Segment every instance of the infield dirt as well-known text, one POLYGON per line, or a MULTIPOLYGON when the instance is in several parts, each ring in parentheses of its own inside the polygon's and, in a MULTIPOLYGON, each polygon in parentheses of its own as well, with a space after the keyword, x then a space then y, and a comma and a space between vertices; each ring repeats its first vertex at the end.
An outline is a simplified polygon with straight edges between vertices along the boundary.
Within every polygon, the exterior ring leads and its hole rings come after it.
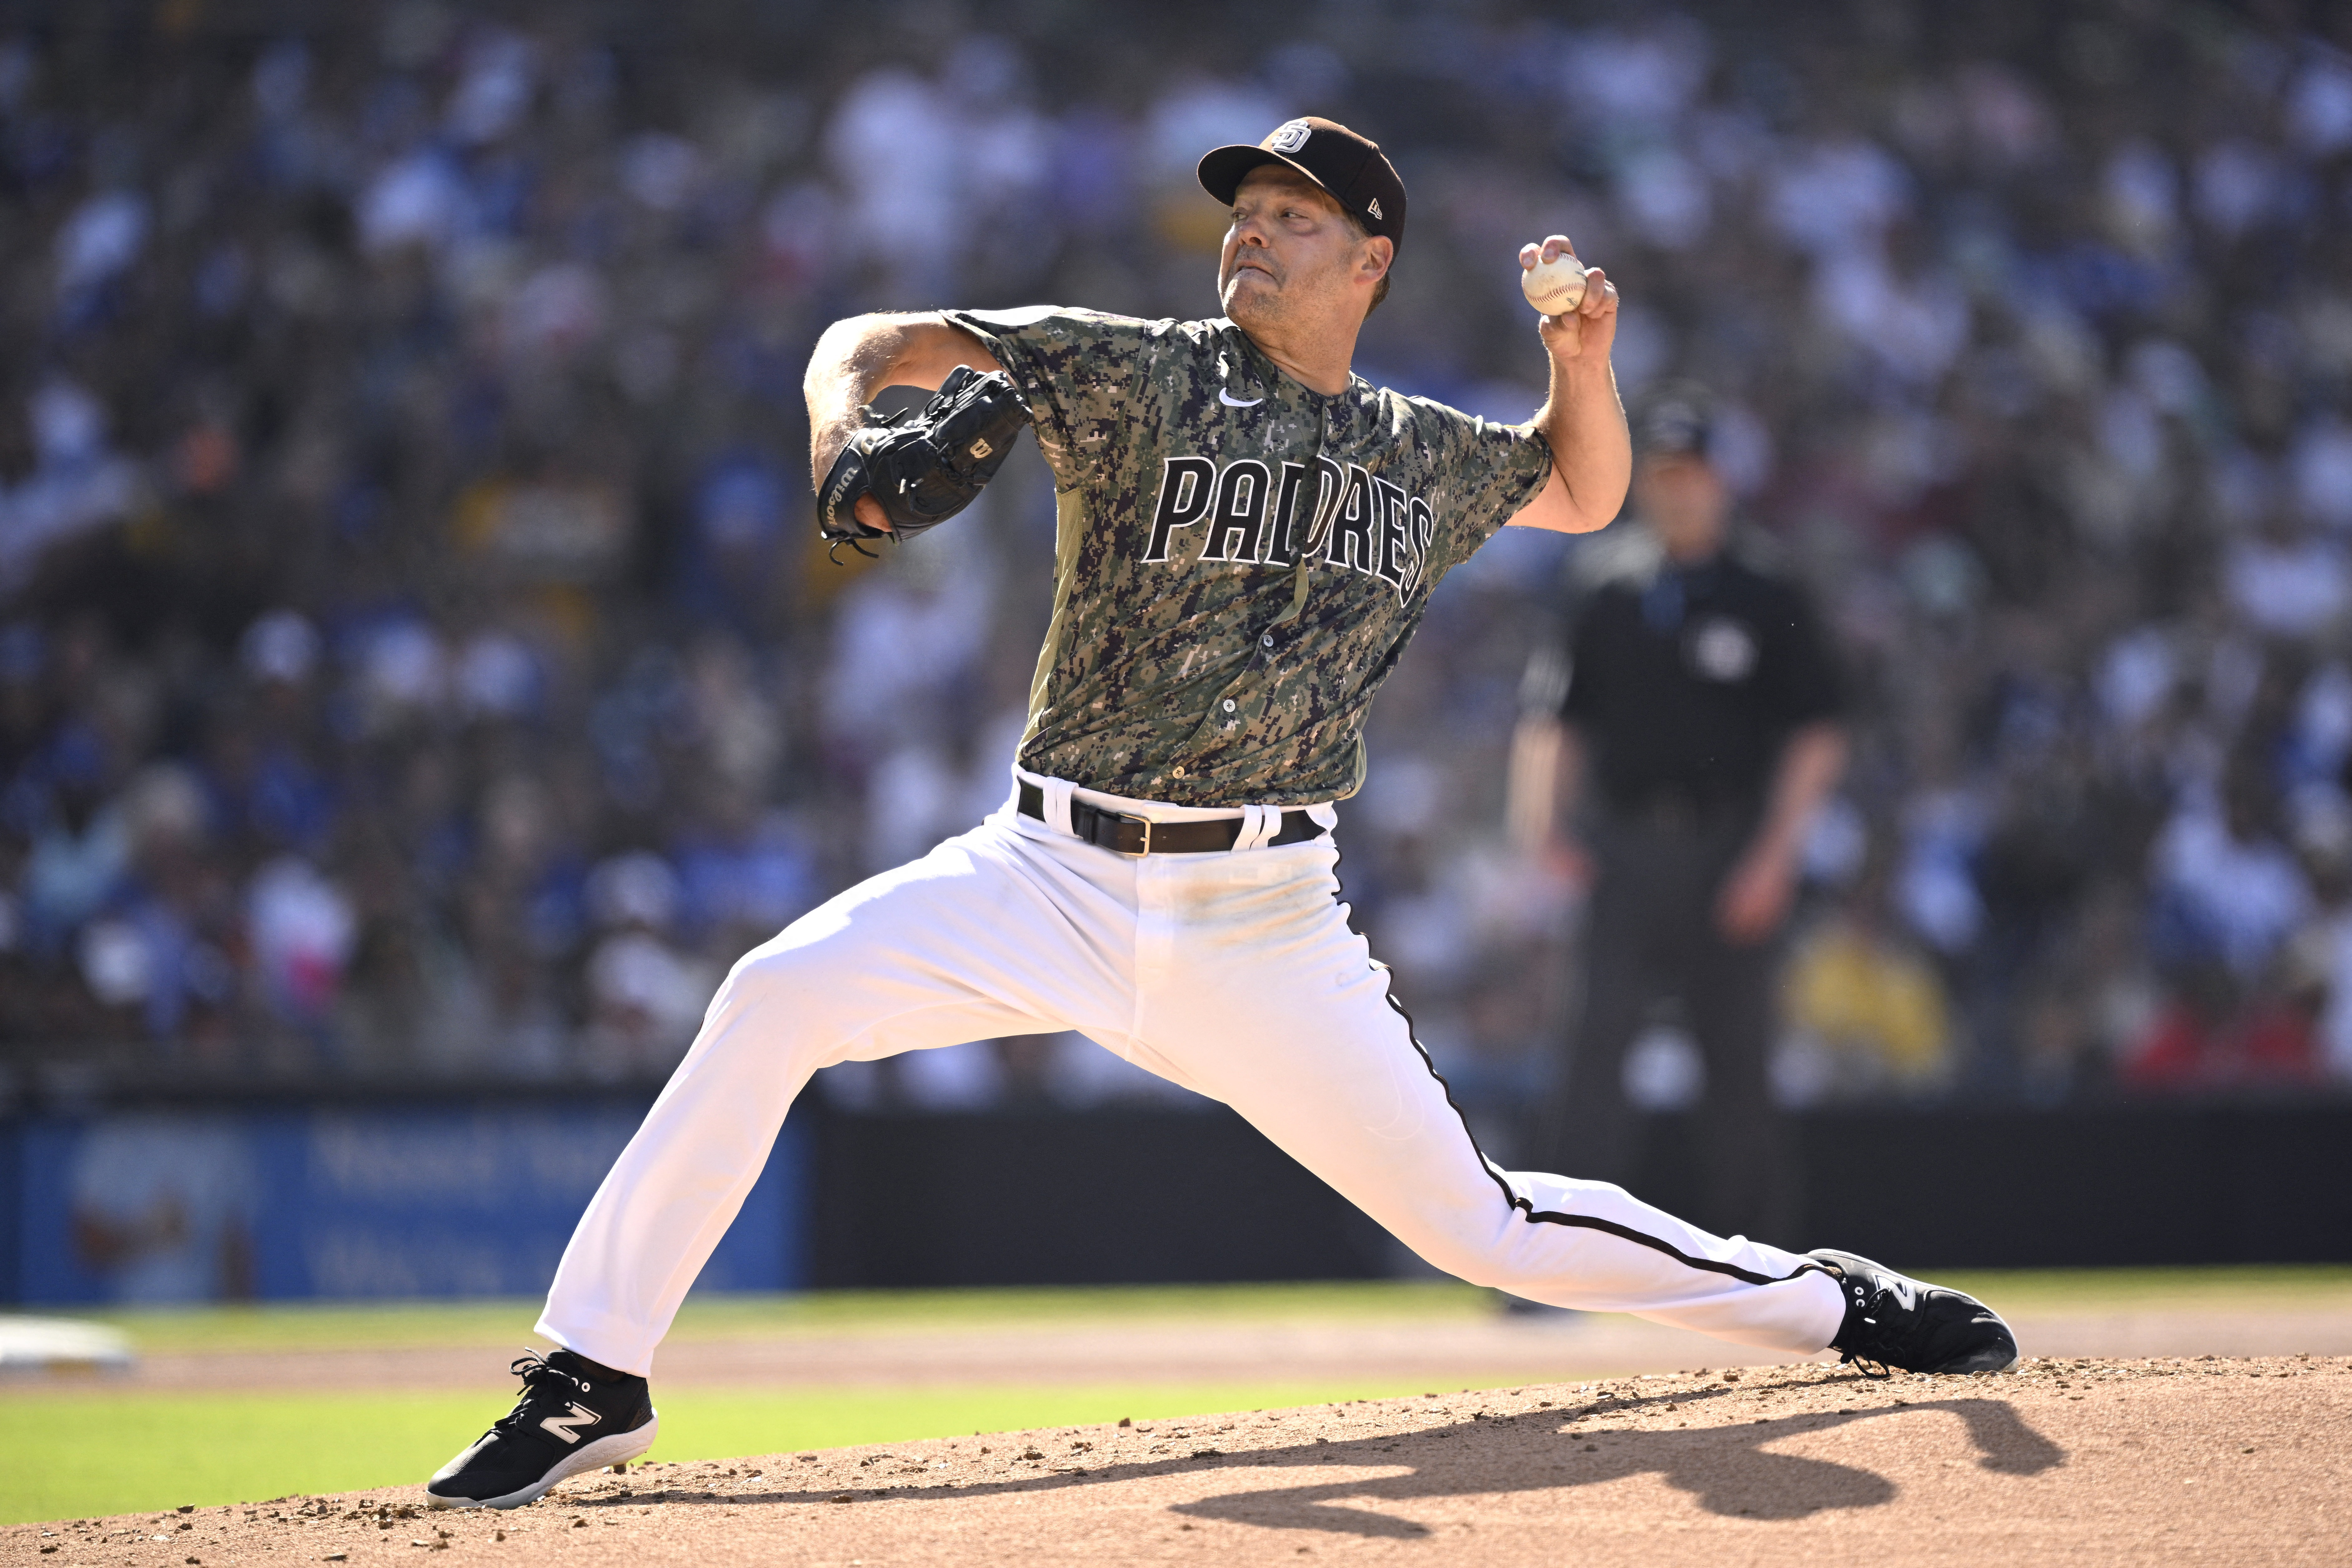
POLYGON ((8 1561, 92 1568, 389 1562, 445 1550, 513 1568, 563 1563, 1291 1563, 1327 1557, 1359 1563, 1697 1565, 1871 1560, 1927 1563, 2337 1563, 2352 1536, 2352 1357, 2034 1361, 1999 1377, 1865 1379, 1850 1368, 1805 1363, 1547 1384, 1129 1425, 1032 1431, 710 1463, 649 1465, 574 1479, 533 1507, 499 1514, 426 1511, 416 1488, 0 1530, 8 1561))

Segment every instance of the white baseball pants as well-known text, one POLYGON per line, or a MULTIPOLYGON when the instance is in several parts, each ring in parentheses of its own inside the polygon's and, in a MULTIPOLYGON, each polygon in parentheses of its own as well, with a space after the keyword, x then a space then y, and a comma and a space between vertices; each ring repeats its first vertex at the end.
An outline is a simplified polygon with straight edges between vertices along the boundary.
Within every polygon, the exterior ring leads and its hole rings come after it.
MULTIPOLYGON (((1826 1347, 1842 1320, 1837 1285, 1800 1254, 1701 1231, 1606 1184, 1501 1170, 1480 1152, 1389 991, 1389 973, 1349 925, 1330 837, 1274 848, 1246 847, 1273 834, 1279 814, 1254 807, 1233 852, 1123 857, 1017 813, 1009 804, 975 829, 838 896, 740 959, 716 994, 697 1039, 592 1201, 562 1259, 538 1331, 557 1343, 619 1370, 645 1374, 685 1295, 760 1173, 791 1103, 819 1068, 984 1038, 1075 1029, 1158 1075, 1230 1105, 1277 1145, 1436 1267, 1473 1282, 1563 1308, 1627 1312, 1760 1348, 1808 1353, 1826 1347)), ((1076 791, 1087 802, 1160 821, 1234 816, 1076 791)), ((1072 785, 1029 775, 1065 825, 1072 785)))

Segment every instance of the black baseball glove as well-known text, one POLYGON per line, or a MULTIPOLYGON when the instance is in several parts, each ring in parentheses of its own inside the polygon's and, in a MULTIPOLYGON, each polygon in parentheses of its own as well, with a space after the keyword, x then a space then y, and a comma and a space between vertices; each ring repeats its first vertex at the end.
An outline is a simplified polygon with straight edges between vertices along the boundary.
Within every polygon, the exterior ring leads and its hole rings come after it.
POLYGON ((860 495, 872 494, 891 523, 891 535, 901 542, 951 517, 970 504, 996 472, 1030 415, 1007 375, 999 370, 980 375, 965 365, 952 371, 929 404, 910 418, 907 410, 885 419, 873 416, 844 444, 817 494, 819 529, 824 540, 837 546, 886 536, 856 518, 855 504, 860 495))

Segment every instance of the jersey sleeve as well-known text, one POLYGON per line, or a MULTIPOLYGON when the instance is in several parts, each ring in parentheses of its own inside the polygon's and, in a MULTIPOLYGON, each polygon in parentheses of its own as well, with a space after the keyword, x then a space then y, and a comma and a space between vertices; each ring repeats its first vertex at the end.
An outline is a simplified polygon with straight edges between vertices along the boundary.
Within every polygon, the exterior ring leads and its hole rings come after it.
POLYGON ((1001 310, 952 310, 943 319, 978 337, 1012 380, 1030 410, 1041 449, 1061 489, 1085 481, 1119 441, 1152 322, 1091 310, 1055 306, 1032 306, 1001 310))
POLYGON ((1552 455, 1548 439, 1531 426, 1500 424, 1423 399, 1411 399, 1418 419, 1429 421, 1431 441, 1444 474, 1446 503, 1434 523, 1428 556, 1428 581, 1432 583, 1469 556, 1539 494, 1551 471, 1552 455))

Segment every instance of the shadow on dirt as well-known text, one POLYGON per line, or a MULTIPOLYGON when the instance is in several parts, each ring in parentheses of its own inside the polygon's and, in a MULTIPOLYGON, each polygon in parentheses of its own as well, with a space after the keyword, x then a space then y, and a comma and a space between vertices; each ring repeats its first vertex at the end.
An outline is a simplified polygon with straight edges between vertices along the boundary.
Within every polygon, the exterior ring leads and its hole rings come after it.
MULTIPOLYGON (((1654 1472, 1716 1514, 1766 1520, 1797 1520, 1824 1511, 1882 1506, 1896 1497, 1896 1484, 1874 1471, 1830 1461, 1770 1452, 1766 1446, 1780 1439, 1900 1413, 1943 1410, 1961 1419, 1987 1470, 2032 1476, 2063 1464, 2065 1452, 2029 1426, 2010 1405, 1995 1399, 1961 1398, 1885 1408, 1770 1419, 1745 1426, 1679 1430, 1567 1432, 1544 1436, 1541 1447, 1517 1443, 1502 1464, 1487 1462, 1478 1445, 1467 1445, 1431 1463, 1415 1455, 1413 1473, 1274 1489, 1236 1491, 1174 1507, 1175 1513, 1276 1528, 1302 1528, 1391 1539, 1428 1535, 1425 1526, 1345 1502, 1401 1502, 1433 1497, 1591 1485, 1654 1472)), ((1360 1445, 1335 1444, 1255 1458, 1258 1466, 1398 1463, 1397 1459, 1349 1453, 1360 1445)), ((1406 1441, 1410 1447, 1464 1432, 1458 1426, 1406 1441)), ((1507 1419, 1479 1424, 1478 1436, 1509 1425, 1507 1419)))
MULTIPOLYGON (((1366 1537, 1406 1539, 1429 1535, 1427 1527, 1360 1505, 1440 1497, 1591 1485, 1654 1472, 1716 1514, 1766 1520, 1797 1520, 1824 1511, 1876 1507, 1892 1501, 1899 1489, 1888 1478, 1853 1466, 1768 1451, 1775 1441, 1891 1415, 1941 1411, 1960 1420, 1984 1469, 2017 1477, 2041 1474, 2065 1463, 2066 1451, 2036 1431, 2003 1399, 1977 1396, 1762 1419, 1745 1426, 1664 1430, 1567 1428, 1577 1410, 1560 1409, 1462 1422, 1412 1433, 1219 1455, 1213 1449, 1144 1464, 1117 1464, 975 1483, 867 1487, 850 1490, 667 1494, 671 1502, 798 1503, 872 1499, 949 1501, 1210 1470, 1307 1470, 1336 1467, 1410 1469, 1407 1473, 1294 1486, 1237 1489, 1171 1508, 1177 1514, 1272 1528, 1307 1529, 1366 1537)), ((1686 1410, 1721 1393, 1684 1392, 1650 1400, 1597 1402, 1582 1414, 1612 1417, 1669 1401, 1686 1410)))

